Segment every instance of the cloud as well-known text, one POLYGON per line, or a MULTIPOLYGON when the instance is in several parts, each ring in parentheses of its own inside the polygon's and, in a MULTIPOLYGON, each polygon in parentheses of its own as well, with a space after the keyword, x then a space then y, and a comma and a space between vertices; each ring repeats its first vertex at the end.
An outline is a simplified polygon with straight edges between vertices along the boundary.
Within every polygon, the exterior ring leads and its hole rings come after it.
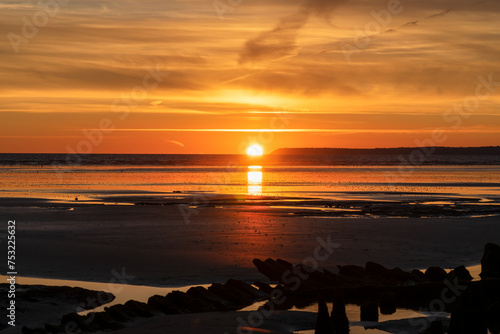
POLYGON ((453 9, 449 9, 445 10, 439 13, 428 16, 427 19, 430 19, 438 17, 442 17, 450 13, 453 9))
POLYGON ((297 38, 300 31, 306 24, 311 16, 323 16, 328 19, 336 8, 348 0, 308 0, 293 14, 283 17, 279 22, 276 27, 271 30, 263 32, 256 37, 251 39, 246 42, 240 55, 239 64, 266 62, 286 58, 295 55, 299 48, 296 43, 297 38))
POLYGON ((185 146, 184 144, 178 141, 172 140, 167 140, 168 143, 171 143, 181 147, 184 148, 185 146))
MULTIPOLYGON (((434 14, 428 16, 423 19, 422 20, 435 19, 433 18, 443 17, 450 13, 454 9, 448 9, 441 12, 434 14)), ((412 21, 408 22, 400 27, 399 28, 405 27, 408 26, 416 26, 421 20, 414 20, 416 21, 412 21)))

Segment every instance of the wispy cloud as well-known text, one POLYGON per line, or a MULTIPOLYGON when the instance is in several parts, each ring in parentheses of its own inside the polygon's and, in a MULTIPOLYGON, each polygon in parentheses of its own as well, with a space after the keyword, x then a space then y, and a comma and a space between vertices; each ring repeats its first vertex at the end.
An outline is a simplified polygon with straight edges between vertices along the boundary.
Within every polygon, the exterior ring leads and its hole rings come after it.
POLYGON ((181 147, 184 148, 185 146, 184 144, 178 141, 174 140, 166 140, 168 143, 172 143, 173 144, 181 147))
POLYGON ((263 32, 256 37, 251 39, 246 42, 239 58, 239 64, 264 62, 276 60, 288 57, 295 55, 299 47, 296 42, 299 33, 309 20, 311 16, 323 16, 328 19, 334 10, 340 5, 348 1, 346 0, 308 0, 293 14, 283 17, 276 26, 271 30, 263 32))

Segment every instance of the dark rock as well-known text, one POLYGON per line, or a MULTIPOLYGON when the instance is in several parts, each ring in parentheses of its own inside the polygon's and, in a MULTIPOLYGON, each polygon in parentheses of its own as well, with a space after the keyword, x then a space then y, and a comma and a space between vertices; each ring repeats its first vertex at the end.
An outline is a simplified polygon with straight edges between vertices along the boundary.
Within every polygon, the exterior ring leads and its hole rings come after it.
POLYGON ((425 275, 428 281, 433 282, 442 282, 447 278, 447 274, 445 270, 439 267, 430 267, 425 271, 425 275))
POLYGON ((140 317, 147 318, 153 317, 157 312, 158 311, 145 303, 133 300, 129 300, 124 304, 125 310, 130 311, 140 317))
POLYGON ((477 282, 472 282, 466 290, 462 293, 457 307, 452 313, 449 330, 448 334, 470 334, 468 333, 486 334, 488 326, 493 330, 497 329, 499 316, 500 292, 500 279, 487 279, 477 282))
POLYGON ((500 278, 500 246, 492 243, 485 244, 483 255, 481 261, 481 272, 480 276, 482 279, 495 278, 500 278))
MULTIPOLYGON (((235 296, 238 296, 241 300, 245 300, 244 301, 242 305, 245 306, 251 304, 256 301, 256 299, 253 295, 246 292, 247 291, 240 290, 231 285, 228 285, 224 284, 224 286, 227 291, 235 296)), ((261 299, 263 298, 258 298, 261 299)))
POLYGON ((390 279, 391 278, 391 274, 389 269, 388 269, 382 265, 374 262, 368 262, 365 264, 365 268, 367 272, 373 275, 379 276, 386 279, 390 279))
POLYGON ((281 265, 285 267, 286 268, 288 269, 286 270, 291 270, 293 269, 293 265, 290 263, 286 261, 281 259, 277 259, 276 262, 281 265))
POLYGON ((327 306, 325 299, 321 294, 318 299, 318 314, 315 327, 315 334, 333 334, 335 333, 331 322, 327 306))
POLYGON ((381 314, 386 315, 390 315, 395 313, 396 312, 397 304, 397 297, 395 293, 393 292, 385 291, 380 294, 380 301, 379 305, 381 314))
POLYGON ((241 306, 245 306, 251 304, 253 301, 253 299, 237 290, 219 283, 214 283, 207 289, 212 293, 220 298, 225 299, 231 301, 234 305, 241 306))
POLYGON ((330 286, 338 287, 346 285, 347 282, 345 278, 341 277, 338 275, 326 269, 323 269, 323 274, 328 280, 330 286))
POLYGON ((257 289, 249 284, 246 283, 240 280, 230 279, 224 285, 229 286, 239 290, 254 298, 255 300, 262 299, 268 297, 268 294, 262 292, 257 289))
POLYGON ((69 323, 71 327, 76 325, 75 332, 77 327, 80 331, 85 331, 94 332, 100 329, 100 327, 96 324, 92 322, 92 319, 87 316, 83 316, 79 315, 76 313, 70 313, 65 315, 64 315, 61 320, 61 326, 66 327, 69 323))
POLYGON ((349 334, 349 321, 346 313, 346 309, 344 297, 340 294, 336 294, 333 298, 333 305, 331 315, 331 321, 335 334, 349 334))
POLYGON ((280 273, 280 280, 284 273, 290 270, 290 263, 287 262, 283 260, 280 260, 279 262, 269 258, 263 262, 275 271, 279 273, 280 273))
POLYGON ((402 282, 415 281, 415 277, 414 275, 410 273, 405 271, 398 267, 397 267, 390 270, 391 277, 400 282, 402 282))
POLYGON ((175 314, 189 313, 189 310, 183 308, 178 305, 175 304, 168 301, 165 296, 156 295, 151 297, 148 300, 148 305, 168 315, 175 314))
POLYGON ((110 315, 105 312, 99 312, 95 313, 93 312, 88 314, 88 320, 90 320, 94 323, 101 329, 105 331, 119 330, 120 329, 124 328, 125 326, 115 321, 110 315))
POLYGON ((360 308, 360 317, 361 321, 379 322, 378 321, 379 317, 378 310, 379 312, 378 306, 376 303, 372 302, 367 302, 363 304, 362 304, 360 308))
POLYGON ((282 265, 276 266, 274 261, 270 259, 268 259, 264 261, 262 261, 258 259, 254 259, 253 264, 255 265, 259 272, 266 276, 269 280, 274 281, 281 281, 283 273, 286 269, 287 268, 282 265), (282 269, 285 268, 285 270, 282 269))
POLYGON ((367 275, 367 271, 363 267, 355 265, 346 265, 342 266, 339 266, 339 276, 340 276, 350 281, 358 282, 363 283, 366 281, 367 275))
POLYGON ((260 291, 265 292, 263 293, 270 294, 273 290, 273 288, 268 284, 260 281, 256 281, 255 283, 254 281, 254 285, 258 287, 260 291))
POLYGON ((345 282, 345 280, 344 279, 339 277, 339 276, 327 271, 322 272, 318 270, 312 273, 311 272, 311 277, 315 280, 327 287, 331 288, 332 287, 338 287, 342 286, 345 282))
POLYGON ((131 313, 131 311, 126 309, 123 305, 119 304, 118 305, 114 305, 110 307, 105 307, 105 312, 112 317, 115 321, 122 322, 126 322, 130 320, 132 318, 137 317, 137 314, 133 313, 131 313))
MULTIPOLYGON (((300 284, 299 289, 302 291, 312 290, 323 289, 330 287, 332 287, 332 283, 329 279, 329 277, 322 273, 313 269, 313 268, 307 266, 303 264, 295 266, 293 271, 294 275, 300 279, 300 284)), ((291 286, 295 285, 297 283, 293 283, 289 285, 291 286)))
POLYGON ((500 332, 500 301, 495 301, 497 302, 492 303, 487 310, 487 315, 486 313, 488 327, 491 333, 492 334, 499 334, 500 332))
POLYGON ((183 292, 178 291, 174 291, 166 295, 166 300, 171 303, 178 305, 194 313, 199 312, 210 312, 218 310, 215 305, 201 299, 193 297, 183 292))
POLYGON ((427 279, 425 273, 420 270, 416 269, 415 269, 411 271, 411 273, 415 279, 416 282, 423 282, 427 281, 427 279))
POLYGON ((203 287, 192 287, 186 292, 189 296, 203 300, 208 303, 214 305, 217 310, 231 310, 235 309, 235 305, 228 300, 220 298, 203 287))
POLYGON ((453 281, 456 279, 461 282, 470 282, 473 278, 470 274, 470 273, 466 268, 464 265, 457 267, 448 273, 447 278, 448 280, 453 281))

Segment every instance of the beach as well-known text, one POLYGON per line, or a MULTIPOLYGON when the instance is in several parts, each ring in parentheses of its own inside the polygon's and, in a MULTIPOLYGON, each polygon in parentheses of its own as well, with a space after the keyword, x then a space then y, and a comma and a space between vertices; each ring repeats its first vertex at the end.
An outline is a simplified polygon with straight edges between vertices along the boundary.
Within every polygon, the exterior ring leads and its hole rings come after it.
MULTIPOLYGON (((197 165, 202 157, 186 166, 164 167, 153 165, 120 165, 98 157, 108 165, 61 166, 9 165, 3 168, 0 177, 3 186, 0 198, 1 219, 16 223, 16 263, 19 284, 47 286, 75 286, 87 289, 114 293, 115 301, 86 312, 100 312, 110 305, 125 304, 130 298, 146 303, 152 295, 166 295, 175 290, 185 291, 194 286, 208 286, 234 279, 249 283, 270 281, 255 267, 254 260, 279 259, 295 264, 312 264, 336 274, 343 265, 365 265, 369 260, 393 268, 425 270, 432 266, 450 269, 460 266, 478 266, 486 243, 500 240, 498 221, 500 213, 500 173, 497 165, 477 166, 422 166, 395 179, 388 179, 388 175, 399 175, 399 166, 312 166, 307 163, 300 166, 246 166, 248 161, 230 169, 221 166, 221 156, 205 166, 197 165), (318 259, 318 247, 332 251, 318 259)), ((154 332, 165 326, 172 328, 172 333, 183 333, 197 323, 215 333, 222 328, 230 333, 238 328, 233 320, 250 310, 202 314, 158 316, 151 320, 137 320, 127 323, 123 333, 154 332)), ((317 305, 304 309, 284 311, 261 326, 280 334, 312 329, 317 305), (294 323, 294 312, 299 312, 306 323, 294 323)), ((28 323, 34 327, 43 325, 44 309, 36 319, 28 323)), ((62 315, 48 311, 50 322, 62 315)), ((350 306, 354 323, 360 315, 350 306)), ((0 233, 2 243, 7 241, 8 233, 0 233)), ((422 315, 413 313, 388 320, 422 315)), ((75 307, 67 303, 60 306, 70 310, 75 307)), ((398 324, 386 323, 389 330, 398 324)), ((354 326, 354 334, 362 328, 354 326)))
POLYGON ((255 205, 233 209, 207 207, 190 217, 189 223, 184 221, 177 206, 94 205, 76 204, 59 207, 49 203, 47 207, 10 206, 2 209, 3 217, 16 220, 18 236, 18 261, 21 274, 30 277, 55 278, 106 282, 112 277, 111 270, 125 268, 126 273, 135 277, 129 284, 140 284, 173 286, 199 284, 224 281, 231 277, 251 281, 261 278, 252 265, 252 259, 281 258, 296 264, 312 254, 317 244, 316 238, 329 238, 340 246, 321 266, 330 269, 343 264, 363 264, 368 260, 378 262, 390 267, 398 266, 404 269, 426 268, 433 265, 451 268, 456 266, 478 264, 485 243, 499 239, 498 217, 466 218, 322 218, 290 217, 284 209, 262 214, 262 208, 255 205))

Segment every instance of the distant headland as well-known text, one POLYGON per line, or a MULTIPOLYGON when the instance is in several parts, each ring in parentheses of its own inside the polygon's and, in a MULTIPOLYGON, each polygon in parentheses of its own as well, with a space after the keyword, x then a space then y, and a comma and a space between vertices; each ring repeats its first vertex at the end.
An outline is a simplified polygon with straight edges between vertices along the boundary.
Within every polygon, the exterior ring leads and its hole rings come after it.
POLYGON ((500 146, 484 146, 480 147, 408 147, 386 148, 361 149, 355 148, 279 148, 270 153, 273 155, 330 155, 347 156, 370 155, 408 155, 416 150, 420 150, 428 152, 432 152, 432 154, 439 155, 500 155, 500 146))

